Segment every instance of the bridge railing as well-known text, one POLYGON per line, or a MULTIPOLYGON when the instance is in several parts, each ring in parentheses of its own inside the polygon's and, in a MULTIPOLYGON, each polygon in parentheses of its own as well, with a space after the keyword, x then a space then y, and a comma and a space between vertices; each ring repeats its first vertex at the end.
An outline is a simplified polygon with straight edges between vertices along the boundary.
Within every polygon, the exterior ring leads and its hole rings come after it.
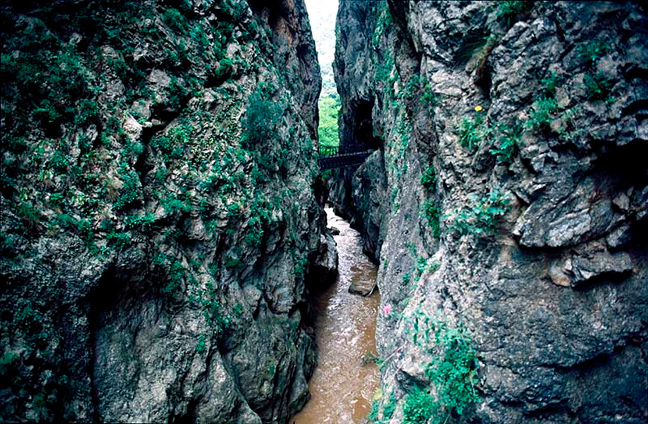
POLYGON ((339 151, 339 146, 321 146, 320 144, 319 149, 319 155, 320 157, 325 156, 334 156, 338 155, 339 151))
POLYGON ((322 157, 350 154, 358 153, 367 151, 370 149, 367 145, 359 144, 351 144, 353 145, 329 146, 319 146, 319 156, 322 157))
POLYGON ((320 156, 319 161, 320 168, 322 171, 330 169, 340 168, 349 166, 353 166, 362 164, 371 153, 370 151, 365 151, 363 152, 350 154, 330 156, 320 156))

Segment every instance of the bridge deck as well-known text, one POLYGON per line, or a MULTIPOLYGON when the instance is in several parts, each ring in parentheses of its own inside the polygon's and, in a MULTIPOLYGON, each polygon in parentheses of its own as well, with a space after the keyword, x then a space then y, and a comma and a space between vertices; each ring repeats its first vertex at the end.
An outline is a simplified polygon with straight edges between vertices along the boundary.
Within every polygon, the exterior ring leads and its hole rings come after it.
POLYGON ((330 156, 319 156, 319 163, 321 171, 332 169, 362 164, 365 160, 373 151, 365 151, 353 153, 330 156))
POLYGON ((371 154, 373 150, 370 150, 367 145, 361 144, 350 144, 352 145, 329 146, 319 146, 319 163, 321 170, 325 170, 350 166, 358 165, 362 164, 367 157, 371 154))

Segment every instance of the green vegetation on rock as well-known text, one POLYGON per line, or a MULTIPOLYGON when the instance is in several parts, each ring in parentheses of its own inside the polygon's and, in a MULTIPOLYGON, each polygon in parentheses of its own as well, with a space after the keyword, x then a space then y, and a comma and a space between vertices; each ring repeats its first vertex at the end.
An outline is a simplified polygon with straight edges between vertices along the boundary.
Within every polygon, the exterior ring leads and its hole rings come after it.
POLYGON ((508 211, 510 200, 509 196, 494 188, 487 196, 479 198, 475 195, 471 196, 472 203, 462 208, 457 208, 450 212, 448 216, 449 220, 448 229, 461 235, 473 234, 483 236, 494 235, 498 219, 508 211))
POLYGON ((480 401, 480 397, 476 390, 478 362, 475 349, 472 341, 466 329, 460 326, 454 326, 443 320, 433 318, 418 309, 412 316, 404 318, 408 326, 406 331, 416 345, 425 350, 433 358, 426 366, 426 375, 434 386, 433 395, 420 388, 415 389, 407 395, 403 409, 403 422, 410 423, 426 423, 441 424, 447 421, 453 412, 461 416, 469 406, 480 401))

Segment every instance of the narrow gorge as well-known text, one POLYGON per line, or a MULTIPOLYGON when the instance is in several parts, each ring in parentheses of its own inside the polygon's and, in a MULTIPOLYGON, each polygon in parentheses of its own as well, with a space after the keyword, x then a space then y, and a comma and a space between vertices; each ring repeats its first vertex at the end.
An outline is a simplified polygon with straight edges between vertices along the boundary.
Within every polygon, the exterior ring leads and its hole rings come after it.
POLYGON ((634 424, 648 423, 648 9, 641 2, 340 0, 335 26, 335 56, 332 68, 310 31, 316 16, 333 19, 304 0, 13 0, 2 3, 0 229, 0 422, 145 422, 394 424, 605 423, 634 424), (375 281, 377 293, 368 298, 348 293, 346 284, 375 281), (326 204, 351 224, 327 218, 326 204))

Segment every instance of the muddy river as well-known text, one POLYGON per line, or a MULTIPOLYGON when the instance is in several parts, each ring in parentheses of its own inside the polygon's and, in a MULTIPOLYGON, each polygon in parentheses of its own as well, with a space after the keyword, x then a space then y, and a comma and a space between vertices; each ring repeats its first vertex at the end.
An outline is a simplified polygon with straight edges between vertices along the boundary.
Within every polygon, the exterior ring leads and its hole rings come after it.
POLYGON ((363 423, 369 411, 372 397, 379 386, 379 372, 374 362, 366 360, 376 354, 375 341, 375 329, 379 298, 377 291, 368 297, 351 294, 348 290, 351 282, 373 284, 376 279, 377 268, 362 251, 362 240, 359 233, 350 227, 348 223, 333 213, 332 209, 327 208, 328 226, 340 229, 340 234, 334 236, 338 246, 340 275, 338 281, 316 299, 317 318, 315 325, 316 339, 319 350, 318 365, 309 384, 311 399, 302 411, 289 422, 295 424, 316 424, 329 423, 334 424, 363 423))

